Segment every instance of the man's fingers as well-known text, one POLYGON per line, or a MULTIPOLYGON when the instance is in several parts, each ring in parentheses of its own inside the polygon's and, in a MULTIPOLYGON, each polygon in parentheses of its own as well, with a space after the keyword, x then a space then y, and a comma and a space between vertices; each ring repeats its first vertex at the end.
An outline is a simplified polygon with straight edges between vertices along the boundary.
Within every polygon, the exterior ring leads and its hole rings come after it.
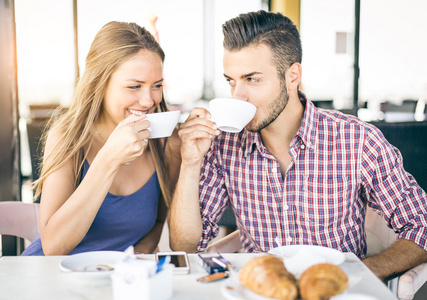
POLYGON ((207 133, 209 135, 214 136, 219 135, 220 131, 217 128, 215 123, 211 123, 214 125, 208 124, 212 126, 207 126, 198 122, 199 123, 191 124, 186 124, 189 126, 181 127, 178 133, 179 136, 181 136, 185 134, 187 134, 193 131, 203 131, 207 133))
POLYGON ((206 128, 210 128, 213 130, 217 130, 217 126, 215 122, 212 121, 202 117, 198 117, 192 118, 189 117, 186 122, 180 125, 180 130, 182 130, 188 128, 199 126, 205 126, 206 128))
POLYGON ((183 130, 185 131, 181 131, 178 133, 184 144, 185 142, 185 141, 201 139, 211 139, 214 135, 211 134, 205 130, 195 130, 187 131, 183 130))
POLYGON ((199 118, 210 119, 211 117, 211 116, 208 110, 205 109, 200 107, 195 107, 197 108, 192 109, 187 120, 193 119, 198 117, 199 118))

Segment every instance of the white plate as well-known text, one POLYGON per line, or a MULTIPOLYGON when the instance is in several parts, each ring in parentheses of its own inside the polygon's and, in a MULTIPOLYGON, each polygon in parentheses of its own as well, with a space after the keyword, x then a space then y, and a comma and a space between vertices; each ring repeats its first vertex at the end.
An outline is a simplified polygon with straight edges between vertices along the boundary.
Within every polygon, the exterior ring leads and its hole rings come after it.
POLYGON ((222 284, 221 288, 221 292, 224 297, 229 300, 272 300, 272 298, 265 297, 257 294, 251 291, 242 285, 238 280, 237 276, 228 279, 222 284))
POLYGON ((92 252, 88 252, 71 255, 61 261, 59 265, 60 270, 64 272, 72 272, 86 277, 97 278, 109 278, 109 277, 113 271, 115 264, 120 260, 125 257, 126 254, 124 252, 114 251, 94 251, 92 252))
POLYGON ((330 300, 378 300, 378 298, 371 296, 370 295, 349 293, 350 294, 343 294, 336 296, 330 298, 330 300))
MULTIPOLYGON (((238 280, 237 276, 228 279, 222 284, 221 288, 221 292, 224 297, 229 300, 271 300, 274 298, 270 298, 259 295, 251 291, 242 285, 238 280)), ((359 294, 348 293, 343 292, 345 293, 329 298, 332 300, 380 300, 372 296, 359 294)), ((349 278, 349 287, 356 283, 349 278)))
POLYGON ((330 248, 320 246, 310 245, 290 245, 288 246, 284 246, 270 249, 269 253, 274 254, 280 256, 285 255, 284 263, 288 271, 298 277, 309 267, 316 264, 323 263, 329 263, 333 264, 338 265, 344 262, 345 258, 344 254, 337 250, 330 248))

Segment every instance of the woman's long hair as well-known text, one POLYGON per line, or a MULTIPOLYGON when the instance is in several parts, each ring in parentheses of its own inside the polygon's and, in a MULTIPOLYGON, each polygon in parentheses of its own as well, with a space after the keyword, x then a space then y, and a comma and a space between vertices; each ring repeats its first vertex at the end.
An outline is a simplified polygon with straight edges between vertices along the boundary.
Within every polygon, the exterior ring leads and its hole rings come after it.
MULTIPOLYGON (((94 127, 100 116, 102 104, 109 79, 118 66, 130 57, 143 49, 158 54, 164 63, 165 54, 153 36, 144 28, 134 23, 118 22, 110 22, 102 27, 94 39, 86 59, 86 66, 84 72, 77 85, 72 105, 52 120, 49 129, 62 134, 49 157, 44 157, 39 178, 34 184, 36 200, 41 194, 43 183, 47 177, 71 159, 73 163, 76 189, 79 184, 84 160, 83 148, 87 145, 89 150, 92 143, 92 136, 95 131, 94 127)), ((149 140, 149 146, 159 181, 163 199, 169 205, 171 198, 168 170, 163 157, 163 147, 159 139, 149 140)), ((156 112, 169 110, 163 96, 161 102, 157 107, 156 112)), ((47 137, 47 131, 43 136, 43 147, 47 137)))

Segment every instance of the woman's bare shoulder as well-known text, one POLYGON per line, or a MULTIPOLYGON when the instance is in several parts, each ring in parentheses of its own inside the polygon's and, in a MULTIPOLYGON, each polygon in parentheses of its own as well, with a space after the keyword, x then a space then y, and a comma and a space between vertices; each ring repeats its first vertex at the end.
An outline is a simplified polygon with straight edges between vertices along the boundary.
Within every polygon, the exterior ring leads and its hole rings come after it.
POLYGON ((64 130, 60 128, 57 128, 53 127, 48 131, 45 144, 45 152, 46 152, 50 153, 59 143, 62 139, 63 141, 64 130))

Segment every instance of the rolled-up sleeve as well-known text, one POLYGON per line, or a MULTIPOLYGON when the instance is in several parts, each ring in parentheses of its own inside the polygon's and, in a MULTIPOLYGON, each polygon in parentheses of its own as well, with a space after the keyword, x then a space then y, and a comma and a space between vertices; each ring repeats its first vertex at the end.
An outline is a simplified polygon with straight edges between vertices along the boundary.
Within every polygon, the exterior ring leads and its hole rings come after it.
POLYGON ((208 245, 209 241, 217 236, 219 232, 218 222, 224 211, 229 205, 227 190, 225 186, 222 170, 219 166, 217 159, 214 154, 214 152, 210 149, 206 155, 202 166, 200 178, 199 188, 200 208, 203 225, 203 232, 197 248, 197 252, 204 251, 208 245))
POLYGON ((397 238, 403 238, 413 241, 425 250, 427 250, 427 194, 417 183, 415 178, 404 170, 402 156, 398 149, 388 143, 381 133, 375 130, 367 136, 371 135, 368 139, 367 148, 365 160, 365 176, 368 176, 369 188, 371 192, 368 198, 369 205, 382 214, 383 218, 387 221, 387 225, 397 233, 397 238))

